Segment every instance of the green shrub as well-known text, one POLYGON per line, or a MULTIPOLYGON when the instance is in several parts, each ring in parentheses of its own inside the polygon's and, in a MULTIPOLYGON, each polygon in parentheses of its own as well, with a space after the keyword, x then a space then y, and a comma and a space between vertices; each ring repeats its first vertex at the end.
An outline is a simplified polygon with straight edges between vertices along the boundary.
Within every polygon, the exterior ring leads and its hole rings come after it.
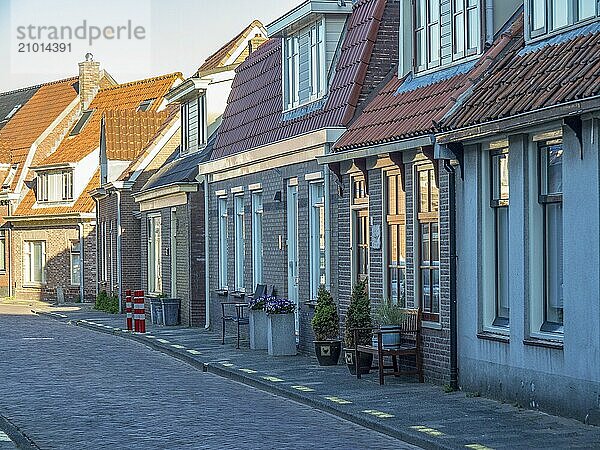
POLYGON ((402 325, 404 322, 406 314, 402 308, 398 305, 393 304, 388 300, 382 303, 377 307, 374 315, 375 321, 378 326, 387 325, 402 325))
MULTIPOLYGON (((353 332, 350 330, 353 328, 372 328, 372 323, 370 302, 367 289, 367 279, 357 282, 353 289, 349 307, 345 319, 345 342, 346 348, 353 348, 355 345, 353 332)), ((370 345, 372 334, 370 330, 362 330, 358 332, 358 340, 357 344, 362 345, 370 345)))
POLYGON ((94 307, 95 310, 102 311, 112 314, 119 314, 119 300, 117 296, 112 294, 109 294, 105 291, 101 291, 97 296, 96 301, 94 307))
POLYGON ((315 313, 311 322, 312 327, 315 335, 316 340, 320 341, 327 340, 332 340, 337 338, 339 334, 339 318, 336 305, 330 293, 324 286, 320 286, 318 291, 317 304, 315 309, 315 313))

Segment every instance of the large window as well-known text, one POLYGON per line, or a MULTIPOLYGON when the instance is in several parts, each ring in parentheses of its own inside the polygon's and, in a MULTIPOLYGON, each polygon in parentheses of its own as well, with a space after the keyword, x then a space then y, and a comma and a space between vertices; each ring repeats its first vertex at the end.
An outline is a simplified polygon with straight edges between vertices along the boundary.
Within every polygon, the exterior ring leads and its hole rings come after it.
POLYGON ((495 305, 495 317, 493 325, 498 326, 508 326, 509 322, 509 206, 509 160, 508 149, 492 150, 490 155, 491 167, 491 192, 490 205, 494 213, 494 250, 495 272, 495 287, 494 291, 495 305))
POLYGON ((369 212, 368 205, 369 201, 364 177, 360 176, 352 177, 351 183, 352 185, 352 216, 353 220, 352 241, 353 263, 353 274, 355 282, 362 281, 368 277, 369 269, 369 212))
POLYGON ((253 287, 255 287, 259 284, 262 284, 263 278, 262 270, 263 260, 263 205, 262 192, 252 192, 252 249, 253 271, 253 287))
POLYGON ((402 182, 402 174, 400 170, 395 170, 387 171, 385 175, 386 185, 386 202, 387 208, 386 212, 387 234, 387 273, 388 295, 392 303, 405 307, 406 305, 406 238, 405 193, 402 182))
POLYGON ((38 285, 45 282, 45 262, 46 258, 45 249, 45 241, 24 241, 24 283, 30 285, 38 285))
POLYGON ((326 86, 325 35, 325 20, 320 19, 309 26, 284 38, 284 50, 283 54, 284 62, 284 101, 287 110, 318 99, 325 94, 326 86))
POLYGON ((452 24, 453 48, 453 59, 459 59, 463 57, 473 55, 477 53, 480 45, 481 33, 479 4, 479 0, 452 0, 452 6, 453 20, 452 24))
POLYGON ((543 228, 544 288, 544 313, 541 331, 556 332, 562 331, 563 321, 563 232, 562 183, 562 166, 563 148, 562 143, 555 142, 540 144, 539 151, 540 176, 539 183, 539 201, 543 208, 543 228))
POLYGON ((219 225, 219 289, 224 290, 228 290, 228 282, 227 277, 228 267, 228 225, 227 202, 227 197, 219 197, 217 201, 218 203, 219 225))
POLYGON ((597 0, 530 0, 529 9, 529 15, 530 35, 534 37, 595 17, 598 15, 598 4, 597 0))
POLYGON ((0 271, 4 272, 5 270, 6 272, 6 231, 4 230, 0 230, 0 271))
POLYGON ((440 258, 439 235, 439 193, 434 168, 425 166, 417 169, 418 226, 418 234, 420 243, 419 262, 420 300, 423 313, 423 320, 439 322, 440 302, 440 258))
POLYGON ((71 285, 80 285, 81 281, 81 245, 80 241, 72 241, 70 251, 70 261, 71 285))
POLYGON ((234 196, 234 208, 235 248, 235 290, 239 292, 245 292, 244 279, 245 240, 244 199, 243 194, 234 196))
POLYGON ((37 176, 37 202, 48 202, 73 201, 73 172, 69 170, 69 171, 41 173, 37 176))
POLYGON ((158 294, 162 293, 162 237, 161 235, 162 231, 161 216, 152 216, 148 218, 148 291, 154 294, 158 294))
POLYGON ((325 226, 325 187, 323 181, 310 183, 310 221, 309 225, 310 229, 310 291, 311 299, 316 299, 319 287, 326 284, 325 226))

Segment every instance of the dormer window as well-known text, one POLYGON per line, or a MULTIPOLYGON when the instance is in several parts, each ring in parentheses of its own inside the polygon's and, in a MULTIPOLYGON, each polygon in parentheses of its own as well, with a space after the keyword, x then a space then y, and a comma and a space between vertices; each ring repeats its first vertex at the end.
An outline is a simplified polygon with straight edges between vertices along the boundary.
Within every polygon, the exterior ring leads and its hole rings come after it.
POLYGON ((415 54, 414 67, 416 72, 430 70, 479 53, 481 49, 481 0, 452 0, 449 6, 441 0, 414 0, 414 50, 415 54), (443 2, 445 7, 441 8, 443 2))
POLYGON ((598 16, 598 6, 596 0, 529 0, 529 16, 530 36, 535 37, 567 27, 594 17, 598 16))
POLYGON ((70 170, 66 171, 61 171, 40 173, 37 177, 37 201, 41 203, 48 202, 67 202, 73 200, 73 172, 70 170))
POLYGON ((91 117, 93 113, 93 110, 86 110, 88 111, 84 111, 81 117, 71 131, 69 135, 70 136, 74 136, 79 134, 87 123, 91 117))
POLYGON ((326 89, 326 75, 325 24, 324 19, 322 18, 297 31, 286 35, 283 40, 284 96, 284 106, 288 110, 319 99, 325 95, 326 89))
POLYGON ((150 108, 152 104, 155 99, 148 99, 150 100, 145 100, 140 103, 137 109, 137 111, 145 112, 146 111, 150 108))
POLYGON ((196 98, 181 104, 181 155, 192 153, 206 146, 207 140, 207 108, 205 95, 201 95, 196 98))

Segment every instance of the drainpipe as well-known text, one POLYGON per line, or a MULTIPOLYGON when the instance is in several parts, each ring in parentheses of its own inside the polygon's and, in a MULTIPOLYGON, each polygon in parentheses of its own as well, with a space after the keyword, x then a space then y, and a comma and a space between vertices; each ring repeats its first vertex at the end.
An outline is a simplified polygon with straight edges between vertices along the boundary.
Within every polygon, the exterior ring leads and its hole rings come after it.
POLYGON ((493 0, 486 0, 485 11, 486 38, 486 45, 492 45, 494 40, 494 17, 493 0))
POLYGON ((81 303, 85 302, 84 301, 84 261, 85 257, 84 250, 84 224, 81 222, 78 223, 79 232, 80 254, 80 295, 81 303))
POLYGON ((209 219, 209 198, 208 179, 204 175, 202 183, 204 187, 204 222, 205 244, 205 319, 205 329, 210 329, 210 297, 209 258, 209 219))
POLYGON ((96 256, 95 275, 95 292, 97 297, 100 291, 99 287, 100 275, 100 248, 99 241, 98 228, 100 223, 99 216, 99 200, 95 197, 93 197, 95 203, 96 213, 95 239, 96 256))
MULTIPOLYGON (((6 237, 8 244, 8 264, 6 268, 8 275, 8 296, 11 297, 14 295, 13 280, 13 261, 12 254, 13 256, 12 247, 13 240, 12 233, 12 223, 8 228, 8 236, 6 237)), ((11 201, 9 201, 7 205, 7 217, 12 215, 11 201)))
MULTIPOLYGON (((326 288, 330 293, 331 289, 331 204, 330 171, 328 166, 323 166, 324 174, 325 196, 325 253, 326 275, 326 288)), ((329 154, 330 150, 331 144, 327 143, 325 145, 325 154, 329 154)))
POLYGON ((121 194, 120 190, 116 189, 115 192, 117 196, 117 240, 116 244, 117 258, 117 273, 118 293, 118 297, 119 311, 123 313, 122 296, 122 239, 121 216, 121 194))
POLYGON ((455 196, 456 174, 455 169, 451 164, 449 159, 444 160, 444 168, 449 175, 449 217, 450 261, 450 356, 450 384, 452 389, 457 390, 458 386, 457 340, 457 302, 456 295, 457 291, 456 280, 457 255, 456 250, 456 213, 455 196))

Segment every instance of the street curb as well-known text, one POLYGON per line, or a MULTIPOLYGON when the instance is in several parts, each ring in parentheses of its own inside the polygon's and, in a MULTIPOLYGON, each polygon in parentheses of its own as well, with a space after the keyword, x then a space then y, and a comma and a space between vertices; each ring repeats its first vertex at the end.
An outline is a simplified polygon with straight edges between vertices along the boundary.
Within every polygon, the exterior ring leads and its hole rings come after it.
POLYGON ((65 322, 61 315, 53 313, 31 310, 36 314, 46 316, 50 318, 94 331, 124 338, 140 343, 152 349, 177 359, 197 369, 250 386, 271 394, 289 399, 333 415, 358 425, 389 436, 410 444, 429 450, 449 450, 463 447, 445 445, 437 440, 431 439, 421 433, 412 433, 404 432, 380 423, 367 417, 360 416, 351 412, 341 410, 317 398, 305 396, 279 387, 274 385, 245 375, 234 370, 217 366, 213 364, 200 361, 178 350, 167 347, 162 344, 127 331, 119 331, 107 328, 99 327, 81 320, 72 320, 65 322))
POLYGON ((11 423, 4 415, 0 415, 0 430, 4 432, 13 442, 19 449, 26 450, 40 450, 40 447, 23 432, 16 426, 11 423))

